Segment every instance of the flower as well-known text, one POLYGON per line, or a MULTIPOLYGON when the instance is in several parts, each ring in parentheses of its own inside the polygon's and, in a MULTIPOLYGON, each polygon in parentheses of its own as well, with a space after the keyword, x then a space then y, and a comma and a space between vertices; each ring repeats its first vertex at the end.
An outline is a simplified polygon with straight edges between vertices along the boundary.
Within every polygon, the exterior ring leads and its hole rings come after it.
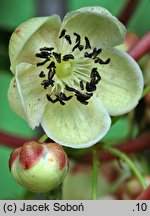
POLYGON ((64 179, 67 173, 68 169, 68 161, 67 156, 63 149, 59 144, 55 143, 45 143, 41 144, 34 141, 30 141, 26 143, 21 147, 16 149, 11 153, 9 163, 10 170, 13 176, 17 182, 24 186, 29 190, 35 192, 47 192, 53 189, 61 183, 64 179))
POLYGON ((17 28, 10 39, 9 50, 11 65, 11 69, 14 76, 11 82, 8 94, 9 103, 13 110, 26 120, 33 129, 41 124, 44 130, 51 139, 62 145, 77 148, 85 148, 91 146, 103 138, 110 128, 111 122, 110 116, 114 116, 121 115, 128 112, 137 105, 142 93, 143 85, 143 79, 141 71, 136 62, 126 53, 118 50, 113 47, 122 43, 125 35, 125 27, 113 16, 105 9, 100 7, 85 7, 72 12, 68 12, 61 23, 59 16, 55 15, 48 17, 40 17, 31 19, 17 28))

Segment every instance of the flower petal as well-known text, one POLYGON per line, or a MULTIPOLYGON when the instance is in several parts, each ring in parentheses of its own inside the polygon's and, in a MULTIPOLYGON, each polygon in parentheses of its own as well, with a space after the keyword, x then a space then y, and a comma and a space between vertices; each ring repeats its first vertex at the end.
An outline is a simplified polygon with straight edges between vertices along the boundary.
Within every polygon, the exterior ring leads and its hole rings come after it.
POLYGON ((23 62, 30 63, 34 64, 35 60, 36 60, 35 55, 38 51, 39 53, 39 48, 47 46, 49 47, 55 45, 56 35, 57 35, 60 28, 61 22, 59 16, 53 15, 55 16, 47 17, 41 17, 33 18, 25 22, 17 28, 11 37, 9 47, 9 53, 11 65, 11 69, 15 74, 15 66, 20 63, 23 62))
POLYGON ((22 105, 20 96, 19 95, 16 83, 16 81, 15 76, 11 81, 10 86, 8 92, 8 98, 9 104, 13 111, 23 118, 24 119, 26 119, 25 113, 22 105))
POLYGON ((48 136, 56 142, 62 145, 67 146, 74 148, 84 148, 89 147, 93 145, 101 139, 106 134, 110 127, 111 121, 109 116, 107 112, 100 102, 97 98, 93 96, 90 100, 87 106, 80 103, 75 99, 69 101, 63 106, 59 104, 50 104, 50 103, 46 106, 42 121, 42 126, 48 136))
POLYGON ((101 101, 110 115, 114 116, 116 115, 120 115, 128 112, 136 106, 140 100, 143 88, 143 78, 142 73, 138 65, 127 53, 114 49, 112 50, 104 51, 100 54, 100 58, 104 60, 110 58, 111 60, 109 64, 103 65, 97 64, 99 72, 101 76, 101 79, 97 93, 98 96, 101 101))
POLYGON ((84 37, 87 36, 89 39, 92 46, 95 47, 99 46, 99 47, 104 49, 107 48, 111 48, 118 44, 122 43, 125 35, 125 28, 122 23, 121 23, 105 9, 101 7, 95 7, 85 7, 69 13, 67 13, 62 23, 61 30, 59 31, 62 31, 62 29, 66 29, 69 33, 71 35, 75 32, 84 37))
POLYGON ((38 75, 39 71, 39 69, 36 69, 38 68, 26 63, 22 63, 18 65, 16 69, 16 78, 18 89, 19 94, 24 111, 26 115, 26 118, 30 126, 30 127, 34 129, 37 125, 38 127, 41 120, 42 116, 46 105, 47 104, 46 91, 41 85, 41 80, 38 75))

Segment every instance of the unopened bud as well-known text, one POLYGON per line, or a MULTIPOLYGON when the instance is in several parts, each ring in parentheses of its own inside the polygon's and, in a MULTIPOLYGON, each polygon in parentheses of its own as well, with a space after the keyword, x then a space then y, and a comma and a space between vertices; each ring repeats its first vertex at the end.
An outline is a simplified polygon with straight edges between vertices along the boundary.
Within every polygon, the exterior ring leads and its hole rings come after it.
POLYGON ((10 170, 12 174, 16 181, 25 187, 30 191, 37 192, 46 192, 50 191, 60 184, 64 179, 67 173, 68 167, 68 161, 67 156, 63 149, 59 144, 55 143, 43 143, 41 144, 37 142, 33 141, 30 141, 26 143, 21 147, 16 149, 11 153, 9 163, 10 170))

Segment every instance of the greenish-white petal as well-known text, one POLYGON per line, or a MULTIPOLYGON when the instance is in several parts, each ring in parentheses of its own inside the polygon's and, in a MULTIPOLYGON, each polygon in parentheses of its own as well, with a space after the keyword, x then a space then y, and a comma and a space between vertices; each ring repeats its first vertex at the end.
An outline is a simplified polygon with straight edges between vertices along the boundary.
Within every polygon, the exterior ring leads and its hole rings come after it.
POLYGON ((82 8, 72 12, 67 13, 62 23, 61 30, 66 29, 71 36, 72 36, 74 32, 80 35, 84 38, 86 36, 88 37, 92 46, 99 47, 104 49, 107 48, 111 48, 118 44, 122 43, 125 35, 125 28, 122 23, 121 23, 105 9, 101 7, 96 6, 94 7, 88 7, 82 8))
POLYGON ((110 63, 105 65, 103 65, 97 64, 98 70, 101 76, 101 80, 97 90, 97 95, 111 116, 120 115, 126 113, 133 109, 138 103, 141 97, 141 96, 143 89, 143 76, 141 71, 138 65, 127 53, 115 49, 111 50, 104 51, 100 54, 100 58, 105 61, 109 58, 111 59, 110 63))
POLYGON ((13 111, 23 118, 24 119, 26 119, 25 113, 22 105, 20 95, 19 97, 18 89, 16 83, 16 78, 14 77, 11 81, 10 86, 8 92, 8 98, 9 104, 13 111))
POLYGON ((39 53, 39 48, 47 46, 47 47, 56 46, 56 37, 60 28, 61 22, 59 16, 55 15, 54 16, 48 17, 41 17, 33 18, 25 22, 18 27, 14 32, 11 37, 9 45, 9 53, 11 65, 11 69, 14 74, 15 72, 15 66, 20 63, 23 62, 34 64, 36 60, 35 55, 38 51, 39 53))
POLYGON ((47 90, 42 87, 41 82, 42 82, 41 78, 39 78, 38 74, 40 73, 40 69, 38 69, 38 68, 26 63, 22 63, 18 65, 16 69, 16 78, 19 95, 21 99, 21 101, 24 111, 26 115, 26 118, 31 128, 33 128, 33 129, 40 124, 45 107, 47 103, 47 99, 46 96, 47 90))
POLYGON ((48 103, 45 109, 42 120, 42 126, 47 135, 56 142, 62 145, 67 146, 74 148, 84 148, 89 147, 93 145, 103 138, 105 134, 106 134, 110 127, 111 122, 110 117, 108 113, 100 102, 97 98, 93 96, 90 100, 88 105, 84 105, 79 102, 75 99, 71 99, 69 102, 68 100, 64 106, 57 103, 56 104, 48 103))

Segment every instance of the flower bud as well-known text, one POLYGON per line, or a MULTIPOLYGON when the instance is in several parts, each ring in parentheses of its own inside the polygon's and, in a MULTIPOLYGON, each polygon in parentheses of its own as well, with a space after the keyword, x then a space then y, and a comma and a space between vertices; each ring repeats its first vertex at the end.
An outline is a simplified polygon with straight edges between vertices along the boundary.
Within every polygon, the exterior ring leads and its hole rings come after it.
POLYGON ((21 147, 16 149, 11 153, 9 163, 10 170, 13 176, 17 182, 25 187, 30 191, 37 192, 47 192, 53 189, 61 183, 65 177, 67 173, 68 167, 68 161, 67 156, 63 149, 59 144, 55 143, 43 143, 41 144, 37 142, 33 141, 30 141, 26 143, 21 147))

